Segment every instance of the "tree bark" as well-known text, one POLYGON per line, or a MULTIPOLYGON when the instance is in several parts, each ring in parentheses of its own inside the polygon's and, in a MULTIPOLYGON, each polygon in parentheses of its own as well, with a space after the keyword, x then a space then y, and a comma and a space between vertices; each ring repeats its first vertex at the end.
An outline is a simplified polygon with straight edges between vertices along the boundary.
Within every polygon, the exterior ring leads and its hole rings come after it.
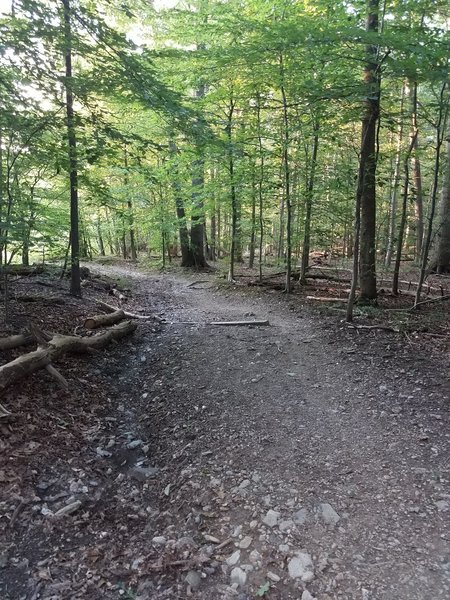
POLYGON ((75 296, 81 297, 81 286, 79 252, 79 225, 78 202, 78 174, 77 145, 73 103, 74 100, 73 89, 72 56, 72 45, 71 12, 70 0, 62 0, 64 17, 64 42, 65 64, 65 75, 64 84, 66 96, 66 108, 69 164, 70 192, 70 227, 71 249, 71 274, 70 293, 75 296))
MULTIPOLYGON (((377 298, 376 279, 376 168, 377 164, 376 149, 376 135, 380 106, 380 77, 378 69, 378 46, 373 44, 367 44, 366 49, 367 62, 364 69, 364 80, 366 91, 365 108, 362 123, 360 162, 363 168, 361 203, 360 261, 360 301, 373 301, 377 298)), ((367 0, 368 15, 366 29, 368 33, 378 33, 379 0, 367 0)))

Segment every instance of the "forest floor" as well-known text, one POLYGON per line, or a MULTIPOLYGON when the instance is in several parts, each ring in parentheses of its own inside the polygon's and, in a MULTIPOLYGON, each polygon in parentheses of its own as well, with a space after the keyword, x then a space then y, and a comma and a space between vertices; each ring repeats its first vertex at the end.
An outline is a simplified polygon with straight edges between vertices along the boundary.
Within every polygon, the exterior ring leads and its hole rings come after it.
MULTIPOLYGON (((40 371, 2 396, 1 403, 14 413, 14 419, 0 421, 0 598, 5 600, 126 599, 267 600, 437 600, 450 598, 450 406, 449 355, 428 338, 378 330, 358 330, 344 326, 338 313, 321 314, 280 293, 255 287, 222 285, 214 274, 147 274, 122 265, 90 267, 131 287, 127 310, 158 315, 168 322, 141 321, 135 335, 91 357, 64 357, 57 366, 71 384, 64 392, 47 373, 40 371), (214 326, 211 321, 269 319, 270 326, 214 326), (77 508, 60 517, 66 506, 77 508)), ((106 294, 87 287, 84 300, 47 301, 52 294, 62 295, 57 282, 49 282, 38 303, 10 303, 10 333, 31 319, 48 330, 70 333, 106 294)), ((6 361, 26 350, 7 352, 6 361)))

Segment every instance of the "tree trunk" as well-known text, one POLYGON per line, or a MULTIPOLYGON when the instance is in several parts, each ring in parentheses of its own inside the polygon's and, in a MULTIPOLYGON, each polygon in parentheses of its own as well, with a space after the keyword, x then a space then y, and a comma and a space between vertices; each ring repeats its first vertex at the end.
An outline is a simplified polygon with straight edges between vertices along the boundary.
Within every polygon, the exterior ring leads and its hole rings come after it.
POLYGON ((441 151, 444 138, 444 133, 443 129, 448 111, 448 105, 450 98, 448 95, 448 85, 446 81, 441 87, 439 109, 438 117, 436 127, 436 147, 434 171, 432 188, 430 200, 430 206, 429 219, 426 236, 424 239, 421 261, 421 267, 418 285, 417 287, 414 306, 420 302, 420 296, 427 269, 428 258, 431 244, 432 230, 436 206, 441 158, 441 151))
POLYGON ((284 177, 284 195, 286 206, 287 219, 286 222, 286 269, 285 292, 289 294, 292 290, 291 272, 292 254, 292 208, 290 184, 290 174, 289 151, 290 140, 289 121, 287 98, 284 83, 284 72, 283 55, 280 53, 280 62, 281 88, 283 111, 283 155, 284 177))
POLYGON ((252 170, 251 187, 251 234, 249 252, 249 268, 252 269, 254 265, 255 254, 256 234, 256 192, 255 169, 255 165, 252 160, 251 168, 252 170))
MULTIPOLYGON (((366 47, 366 54, 367 62, 364 69, 364 79, 366 91, 365 109, 362 122, 362 127, 360 161, 363 175, 362 183, 361 206, 360 258, 360 300, 365 301, 373 301, 377 298, 376 279, 376 168, 377 164, 376 147, 376 133, 380 107, 380 77, 378 69, 378 46, 369 43, 366 47)), ((378 33, 379 0, 367 0, 368 13, 367 22, 367 33, 378 33)))
POLYGON ((127 208, 128 210, 127 215, 128 227, 130 242, 130 248, 131 258, 133 261, 137 261, 137 251, 136 246, 134 225, 133 204, 131 197, 126 188, 127 188, 129 182, 128 171, 128 157, 127 148, 125 144, 124 153, 125 181, 125 190, 127 194, 127 208))
POLYGON ((232 122, 235 104, 231 94, 226 130, 228 146, 228 168, 230 180, 231 219, 231 233, 230 256, 230 260, 228 276, 228 281, 234 281, 234 265, 236 257, 237 235, 238 209, 235 183, 234 178, 234 158, 232 134, 232 122))
POLYGON ((311 225, 312 207, 314 191, 315 175, 316 169, 319 140, 318 134, 319 130, 319 123, 314 119, 313 133, 314 131, 313 147, 311 167, 307 184, 306 197, 306 207, 304 231, 303 245, 300 278, 300 283, 305 284, 306 282, 306 275, 309 264, 310 243, 311 235, 311 225))
POLYGON ((105 249, 102 233, 100 219, 98 216, 97 221, 97 232, 99 245, 100 255, 102 256, 106 256, 105 249))
MULTIPOLYGON (((192 258, 192 266, 199 268, 203 268, 207 266, 204 250, 204 240, 205 236, 204 231, 205 226, 204 221, 204 204, 203 200, 204 182, 204 162, 202 156, 193 162, 193 173, 192 182, 193 190, 192 194, 193 204, 193 212, 191 216, 191 222, 190 243, 192 258)), ((205 85, 200 85, 196 92, 196 98, 203 98, 205 94, 205 85)), ((200 156, 201 151, 200 147, 197 147, 197 152, 200 156)))
POLYGON ((400 109, 400 121, 398 125, 397 136, 397 143, 395 159, 395 163, 390 206, 390 212, 388 236, 385 259, 385 267, 391 267, 392 255, 395 241, 397 214, 397 206, 398 192, 400 181, 401 155, 403 132, 403 111, 405 91, 405 86, 402 86, 400 109))
POLYGON ((450 128, 447 133, 446 146, 447 162, 444 177, 439 209, 439 222, 436 237, 435 248, 429 269, 433 272, 442 273, 450 273, 450 128))
POLYGON ((402 208, 400 224, 398 234, 396 257, 393 278, 392 294, 398 295, 398 285, 403 242, 407 217, 407 207, 409 184, 409 159, 415 143, 415 135, 410 143, 410 146, 404 161, 404 173, 405 177, 404 182, 404 187, 402 197, 402 208))
POLYGON ((66 104, 68 151, 70 182, 70 226, 71 248, 71 274, 70 293, 75 296, 81 297, 81 286, 79 252, 79 226, 78 203, 78 175, 76 131, 74 122, 72 66, 72 42, 71 19, 71 11, 70 0, 62 0, 64 16, 64 42, 65 64, 65 76, 64 83, 66 98, 66 104))
POLYGON ((424 234, 423 191, 420 159, 419 154, 418 128, 417 119, 417 82, 411 82, 409 86, 411 109, 411 128, 410 139, 415 138, 415 143, 413 149, 413 156, 412 160, 415 197, 416 236, 416 260, 420 262, 424 234))

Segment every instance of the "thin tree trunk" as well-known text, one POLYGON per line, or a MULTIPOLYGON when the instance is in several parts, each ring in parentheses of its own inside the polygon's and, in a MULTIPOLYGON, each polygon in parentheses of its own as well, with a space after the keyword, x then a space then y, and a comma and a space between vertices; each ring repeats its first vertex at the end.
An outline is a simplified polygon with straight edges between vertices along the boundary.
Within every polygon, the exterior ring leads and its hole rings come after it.
POLYGON ((255 165, 252 160, 251 169, 252 169, 251 182, 251 234, 249 252, 249 267, 251 270, 254 266, 255 255, 256 237, 256 192, 255 169, 255 165))
MULTIPOLYGON (((367 62, 364 69, 364 79, 366 90, 365 110, 362 122, 362 128, 360 162, 363 166, 361 205, 360 260, 360 299, 364 301, 373 301, 377 298, 376 279, 376 168, 377 164, 376 149, 376 135, 380 106, 380 78, 377 61, 378 55, 378 46, 369 43, 366 47, 367 62)), ((367 20, 367 33, 378 33, 379 0, 367 0, 368 13, 367 20)))
POLYGON ((291 200, 290 177, 289 148, 290 144, 289 129, 289 120, 287 98, 284 83, 284 70, 283 55, 280 53, 280 60, 281 90, 283 110, 283 123, 284 127, 283 136, 283 155, 284 177, 284 196, 286 204, 287 221, 286 222, 286 269, 285 292, 289 294, 292 290, 291 274, 292 268, 292 205, 291 200))
POLYGON ((310 172, 307 184, 306 197, 306 209, 304 231, 303 246, 301 263, 300 282, 304 285, 306 282, 306 275, 309 264, 310 243, 311 237, 311 225, 312 207, 314 191, 315 177, 319 140, 319 123, 314 119, 313 134, 313 148, 310 172))
POLYGON ((265 171, 264 151, 261 130, 261 115, 260 98, 258 95, 257 104, 257 131, 258 139, 259 161, 258 195, 258 204, 259 236, 259 282, 262 283, 263 277, 262 271, 264 232, 264 199, 263 190, 265 171))
POLYGON ((232 95, 231 94, 226 130, 228 146, 227 150, 228 156, 228 166, 230 181, 231 218, 231 233, 230 256, 228 279, 230 282, 234 280, 234 270, 237 236, 238 209, 237 204, 236 188, 234 178, 234 158, 232 134, 232 122, 235 105, 235 103, 232 95))
POLYGON ((183 199, 181 193, 181 187, 179 181, 179 176, 177 158, 178 149, 174 141, 170 139, 169 144, 169 150, 174 164, 173 169, 173 174, 171 178, 176 210, 181 251, 182 258, 181 263, 181 267, 189 267, 193 266, 194 262, 193 256, 190 248, 188 227, 187 227, 185 209, 183 199))
POLYGON ((392 293, 398 296, 398 285, 401 259, 404 235, 407 216, 407 208, 409 184, 409 161, 411 153, 414 147, 416 134, 411 141, 410 146, 404 160, 404 185, 402 197, 402 208, 401 217, 398 234, 397 246, 395 263, 393 277, 392 293))
MULTIPOLYGON (((199 157, 193 164, 193 174, 192 181, 193 191, 192 195, 193 203, 193 212, 191 219, 190 245, 192 254, 193 264, 196 268, 203 268, 207 266, 204 250, 204 227, 204 205, 203 201, 204 181, 204 163, 203 158, 199 157)), ((196 96, 199 100, 205 96, 205 85, 200 85, 196 92, 196 96)), ((200 153, 201 149, 198 147, 196 152, 200 153)))
POLYGON ((66 105, 68 148, 69 167, 70 179, 70 218, 71 240, 71 274, 70 293, 75 296, 81 297, 81 286, 79 252, 79 226, 78 203, 78 178, 77 147, 73 102, 72 45, 71 16, 71 11, 70 0, 62 0, 64 16, 64 42, 65 64, 65 75, 64 84, 66 96, 66 105))
POLYGON ((137 251, 136 246, 134 225, 133 204, 131 197, 129 193, 126 188, 127 188, 129 182, 128 171, 128 157, 127 148, 125 145, 124 152, 125 181, 125 191, 127 194, 127 207, 128 211, 127 216, 129 233, 130 243, 130 248, 131 258, 133 261, 137 261, 137 251))
POLYGON ((385 259, 385 267, 391 267, 392 256, 395 240, 396 228, 398 191, 400 183, 401 152, 403 137, 403 111, 405 92, 405 85, 402 86, 400 109, 400 119, 397 131, 397 142, 394 171, 390 207, 390 212, 388 236, 385 259))
POLYGON ((102 256, 106 256, 105 249, 102 233, 100 219, 98 216, 97 221, 97 232, 99 245, 100 255, 102 256))
POLYGON ((420 261, 424 234, 424 221, 423 198, 423 190, 420 159, 419 154, 418 128, 417 119, 417 82, 412 82, 409 86, 411 109, 411 139, 415 137, 415 143, 413 149, 412 161, 413 171, 413 176, 415 195, 416 240, 416 260, 420 261))

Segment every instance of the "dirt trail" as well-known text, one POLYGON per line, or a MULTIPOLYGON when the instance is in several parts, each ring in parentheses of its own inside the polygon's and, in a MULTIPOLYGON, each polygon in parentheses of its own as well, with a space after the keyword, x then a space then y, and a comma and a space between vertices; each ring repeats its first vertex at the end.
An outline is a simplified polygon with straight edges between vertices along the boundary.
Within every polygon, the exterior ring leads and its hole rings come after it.
MULTIPOLYGON (((99 510, 110 517, 97 520, 95 510, 83 544, 94 549, 102 537, 116 533, 117 554, 94 564, 109 585, 78 595, 45 596, 41 598, 116 598, 119 580, 123 597, 145 600, 192 598, 203 600, 267 598, 271 600, 395 600, 437 600, 450 598, 450 503, 449 390, 448 371, 437 358, 415 356, 397 335, 339 329, 334 320, 292 310, 289 301, 278 296, 217 288, 214 277, 135 276, 134 308, 156 312, 172 323, 156 328, 143 323, 131 349, 112 364, 109 356, 95 361, 117 397, 117 430, 133 432, 134 448, 99 459, 110 466, 107 497, 99 510), (210 320, 270 319, 270 327, 213 327, 210 320), (121 570, 110 565, 122 551, 121 570), (194 279, 210 279, 209 283, 188 287, 194 279), (128 525, 117 526, 124 514, 129 516, 128 525), (158 469, 153 477, 138 470, 158 469), (144 444, 147 459, 140 456, 144 444)), ((101 266, 103 272, 130 277, 128 270, 101 266)), ((95 567, 84 557, 79 569, 80 578, 95 567)))
POLYGON ((299 598, 304 587, 316 598, 436 599, 450 596, 450 499, 448 481, 450 467, 448 395, 448 378, 438 377, 438 364, 409 355, 400 339, 375 333, 336 333, 311 314, 291 314, 286 303, 266 297, 250 297, 215 289, 213 280, 209 289, 192 289, 184 279, 166 278, 140 284, 170 298, 165 316, 174 321, 195 321, 201 324, 164 326, 165 367, 160 383, 151 390, 164 398, 166 408, 165 425, 184 429, 184 434, 159 443, 173 446, 180 468, 171 465, 172 474, 183 481, 172 501, 176 507, 183 500, 186 531, 195 537, 206 531, 221 541, 231 536, 233 540, 225 556, 229 558, 238 547, 241 553, 206 576, 192 593, 199 598, 234 597, 228 586, 234 581, 237 595, 250 598, 269 581, 268 598, 299 598), (270 328, 231 328, 204 326, 208 321, 269 317, 270 328), (220 510, 211 517, 201 517, 212 507, 220 510), (192 493, 199 493, 194 506, 192 493))

